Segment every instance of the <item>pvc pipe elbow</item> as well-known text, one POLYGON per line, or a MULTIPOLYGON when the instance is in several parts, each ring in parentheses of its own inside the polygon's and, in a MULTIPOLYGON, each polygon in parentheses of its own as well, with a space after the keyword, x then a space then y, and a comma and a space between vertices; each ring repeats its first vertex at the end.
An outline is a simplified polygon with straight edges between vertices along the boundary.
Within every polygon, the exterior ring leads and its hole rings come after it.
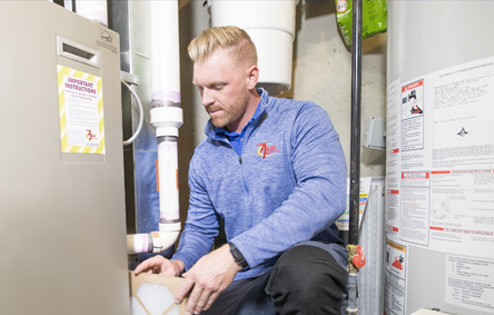
POLYGON ((177 240, 180 233, 181 223, 177 222, 178 223, 160 223, 159 226, 160 232, 151 232, 152 238, 152 253, 159 253, 169 248, 174 245, 177 240))

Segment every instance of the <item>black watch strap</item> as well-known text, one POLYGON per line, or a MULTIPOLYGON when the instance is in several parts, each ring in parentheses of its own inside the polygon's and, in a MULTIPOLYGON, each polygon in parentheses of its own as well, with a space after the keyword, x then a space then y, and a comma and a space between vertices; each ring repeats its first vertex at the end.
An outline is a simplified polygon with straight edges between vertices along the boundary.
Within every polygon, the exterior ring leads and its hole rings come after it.
POLYGON ((248 266, 248 265, 245 259, 241 253, 238 249, 233 243, 229 243, 231 253, 235 262, 244 268, 248 266))

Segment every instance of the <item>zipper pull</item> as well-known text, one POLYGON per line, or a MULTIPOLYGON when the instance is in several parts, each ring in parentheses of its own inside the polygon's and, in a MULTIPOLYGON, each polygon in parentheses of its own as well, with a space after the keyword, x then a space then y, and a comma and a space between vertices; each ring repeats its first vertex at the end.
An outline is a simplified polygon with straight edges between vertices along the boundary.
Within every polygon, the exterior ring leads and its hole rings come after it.
POLYGON ((242 159, 240 155, 239 158, 239 163, 242 164, 242 159))

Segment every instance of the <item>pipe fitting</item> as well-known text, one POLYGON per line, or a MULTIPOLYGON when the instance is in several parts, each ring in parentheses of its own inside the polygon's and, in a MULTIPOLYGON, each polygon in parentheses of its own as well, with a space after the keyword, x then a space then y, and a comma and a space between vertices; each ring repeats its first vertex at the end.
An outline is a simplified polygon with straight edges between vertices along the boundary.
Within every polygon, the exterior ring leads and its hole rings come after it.
POLYGON ((178 129, 183 123, 183 112, 182 108, 178 107, 164 106, 166 107, 156 107, 151 109, 150 112, 151 117, 150 121, 153 127, 156 128, 156 137, 171 136, 178 137, 178 129))
POLYGON ((131 234, 127 235, 127 254, 130 255, 144 253, 152 253, 156 254, 166 250, 175 244, 179 236, 181 228, 181 222, 172 222, 170 223, 159 223, 159 231, 154 231, 149 233, 131 234))
POLYGON ((180 233, 181 225, 180 221, 175 223, 159 223, 159 232, 151 232, 152 244, 152 253, 159 253, 169 248, 174 245, 180 233))

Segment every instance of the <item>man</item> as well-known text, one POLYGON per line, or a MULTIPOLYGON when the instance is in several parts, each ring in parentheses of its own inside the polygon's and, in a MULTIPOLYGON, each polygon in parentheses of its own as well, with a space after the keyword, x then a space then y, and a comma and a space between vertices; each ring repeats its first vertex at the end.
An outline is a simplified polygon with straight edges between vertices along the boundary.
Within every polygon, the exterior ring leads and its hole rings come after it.
POLYGON ((144 261, 136 268, 135 273, 148 272, 174 276, 182 275, 186 280, 175 297, 178 303, 189 293, 187 313, 200 314, 338 314, 346 282, 346 252, 334 223, 344 210, 346 202, 346 166, 339 139, 326 112, 314 103, 269 97, 265 90, 256 88, 259 74, 256 49, 247 33, 239 28, 230 26, 207 29, 190 43, 188 50, 194 65, 193 82, 201 94, 202 102, 210 117, 206 130, 207 137, 196 149, 189 169, 190 203, 187 220, 176 252, 170 261, 159 255, 144 261), (220 216, 223 220, 228 243, 210 252, 214 240, 218 233, 220 216))

